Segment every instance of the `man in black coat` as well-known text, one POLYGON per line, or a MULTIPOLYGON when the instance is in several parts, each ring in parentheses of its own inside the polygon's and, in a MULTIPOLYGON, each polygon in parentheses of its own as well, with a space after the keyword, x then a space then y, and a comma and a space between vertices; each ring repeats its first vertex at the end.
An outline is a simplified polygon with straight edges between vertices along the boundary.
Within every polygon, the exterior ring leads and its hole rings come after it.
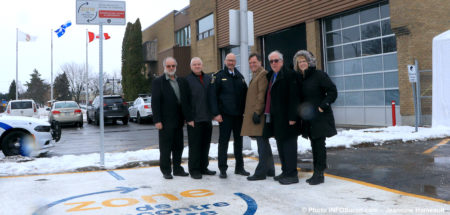
POLYGON ((202 60, 197 57, 191 59, 190 67, 192 72, 185 78, 190 88, 190 104, 192 112, 191 112, 194 122, 193 126, 187 125, 189 148, 189 156, 188 160, 189 172, 192 178, 197 179, 201 179, 202 175, 215 175, 216 172, 208 169, 209 161, 209 153, 212 131, 212 115, 208 103, 208 92, 211 80, 211 77, 202 71, 203 67, 202 60))
POLYGON ((269 54, 269 60, 271 69, 267 75, 269 83, 266 95, 266 106, 264 112, 266 116, 266 123, 264 127, 263 136, 267 138, 274 136, 277 142, 277 146, 282 167, 282 173, 273 178, 281 183, 279 184, 287 184, 298 183, 297 160, 297 142, 299 127, 297 112, 297 107, 299 103, 298 86, 298 79, 294 72, 283 67, 283 56, 279 51, 274 51, 269 54))
POLYGON ((167 57, 163 62, 164 70, 164 74, 153 81, 152 86, 153 86, 152 101, 153 119, 155 126, 159 131, 160 166, 160 168, 164 178, 169 179, 173 179, 171 162, 173 165, 173 175, 178 176, 188 176, 181 165, 181 158, 184 146, 183 141, 183 126, 185 119, 189 125, 193 125, 192 117, 190 113, 189 98, 189 87, 185 79, 178 78, 175 74, 177 63, 173 57, 167 57), (172 156, 172 163, 171 160, 171 154, 172 156))
POLYGON ((234 143, 234 153, 236 162, 235 173, 246 176, 251 175, 246 170, 245 172, 242 152, 243 146, 243 139, 240 135, 243 119, 247 89, 247 86, 243 76, 235 67, 236 63, 236 56, 230 52, 226 57, 224 62, 226 66, 221 70, 213 75, 211 82, 211 87, 209 92, 211 111, 216 121, 219 122, 219 127, 220 131, 219 136, 219 142, 218 157, 220 174, 220 178, 226 178, 227 176, 226 171, 228 167, 227 162, 227 156, 228 144, 232 130, 233 131, 234 143))

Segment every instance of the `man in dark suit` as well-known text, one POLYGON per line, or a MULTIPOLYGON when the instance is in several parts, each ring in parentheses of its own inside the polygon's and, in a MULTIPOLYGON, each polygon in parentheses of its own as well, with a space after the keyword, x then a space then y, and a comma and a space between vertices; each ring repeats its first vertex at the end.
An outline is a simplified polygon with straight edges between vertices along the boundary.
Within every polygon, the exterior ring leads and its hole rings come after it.
POLYGON ((227 162, 227 157, 228 145, 230 138, 231 132, 233 132, 234 142, 234 152, 236 163, 235 170, 235 174, 247 176, 251 174, 246 171, 245 172, 242 152, 243 146, 243 139, 240 135, 243 119, 247 89, 247 86, 243 76, 235 67, 236 63, 236 56, 231 53, 227 54, 224 62, 226 66, 221 70, 213 75, 211 82, 210 95, 210 99, 211 111, 216 121, 219 122, 219 141, 218 158, 220 174, 220 178, 227 178, 226 171, 228 167, 227 162))
POLYGON ((192 108, 192 114, 194 122, 193 126, 187 126, 189 145, 189 156, 188 160, 189 172, 192 178, 197 179, 201 179, 203 175, 215 175, 217 171, 212 171, 208 169, 209 161, 209 153, 212 131, 212 115, 208 103, 208 98, 207 98, 209 86, 211 79, 210 75, 204 73, 202 60, 198 57, 191 58, 190 66, 192 71, 186 78, 187 83, 189 84, 190 92, 190 105, 192 108))
POLYGON ((178 78, 175 74, 177 63, 173 57, 167 57, 163 62, 164 70, 164 74, 154 80, 152 84, 153 88, 152 99, 153 119, 155 126, 159 131, 160 166, 161 171, 165 179, 173 179, 171 162, 173 165, 173 175, 178 176, 188 176, 181 165, 181 158, 184 146, 183 141, 183 126, 185 119, 189 125, 193 125, 192 117, 190 113, 189 98, 189 87, 185 79, 178 78), (171 160, 171 154, 172 156, 172 163, 171 160))
POLYGON ((298 84, 300 84, 297 80, 296 74, 283 66, 283 55, 277 51, 273 51, 268 56, 271 68, 269 72, 266 76, 269 82, 268 88, 266 94, 266 104, 265 109, 266 123, 263 130, 263 136, 267 138, 274 136, 276 140, 280 159, 282 167, 282 173, 273 178, 281 183, 279 184, 287 184, 298 183, 297 160, 297 140, 299 132, 297 112, 297 108, 299 103, 298 84))

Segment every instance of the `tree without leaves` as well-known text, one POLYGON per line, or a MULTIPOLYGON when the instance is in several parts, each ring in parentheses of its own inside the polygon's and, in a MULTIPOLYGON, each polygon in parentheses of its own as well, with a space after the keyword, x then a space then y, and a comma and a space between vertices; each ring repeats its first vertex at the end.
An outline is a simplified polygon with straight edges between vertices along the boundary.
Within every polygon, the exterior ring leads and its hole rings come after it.
POLYGON ((41 104, 45 104, 45 102, 49 99, 48 97, 48 93, 47 93, 51 85, 44 83, 43 79, 40 78, 41 75, 35 68, 33 72, 30 76, 31 76, 30 82, 25 83, 26 87, 27 85, 26 97, 33 99, 36 103, 41 104))
POLYGON ((122 45, 122 86, 126 101, 131 101, 137 98, 138 94, 143 93, 149 92, 149 86, 147 81, 143 73, 144 71, 143 55, 142 38, 142 33, 140 21, 138 18, 134 24, 128 23, 126 29, 122 45))
POLYGON ((10 85, 8 95, 8 100, 12 100, 16 99, 16 84, 15 80, 13 80, 10 85))
POLYGON ((70 86, 69 81, 67 77, 66 73, 61 73, 63 74, 60 74, 55 78, 54 85, 55 100, 61 100, 59 101, 66 100, 70 100, 72 99, 70 90, 70 86))
POLYGON ((71 63, 66 63, 61 66, 61 70, 65 73, 69 82, 70 90, 70 92, 74 99, 77 103, 80 103, 81 96, 81 92, 83 91, 85 83, 85 70, 84 65, 80 65, 73 62, 71 63))

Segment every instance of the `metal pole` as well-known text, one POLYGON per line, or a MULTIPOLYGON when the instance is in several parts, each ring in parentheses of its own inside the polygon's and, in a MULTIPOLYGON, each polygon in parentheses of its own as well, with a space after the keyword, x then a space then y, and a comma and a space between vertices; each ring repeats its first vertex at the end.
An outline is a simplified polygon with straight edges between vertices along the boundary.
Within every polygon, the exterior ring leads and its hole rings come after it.
POLYGON ((16 88, 15 99, 18 100, 18 28, 16 28, 16 82, 15 80, 16 88))
MULTIPOLYGON (((103 47, 103 37, 101 36, 99 38, 99 79, 100 99, 100 149, 100 162, 102 167, 104 167, 104 162, 105 164, 104 157, 104 111, 103 106, 104 108, 103 93, 103 55, 102 51, 103 47)), ((104 35, 103 34, 103 27, 101 23, 99 26, 99 35, 104 35)))
POLYGON ((414 103, 415 115, 415 132, 418 132, 418 118, 417 101, 416 92, 416 88, 414 83, 410 83, 412 84, 413 98, 414 103))
POLYGON ((88 42, 89 38, 88 29, 86 29, 86 72, 85 76, 86 75, 85 79, 86 83, 86 87, 85 91, 86 95, 86 101, 85 106, 86 104, 86 109, 87 111, 88 101, 89 103, 88 92, 88 46, 89 40, 88 42))
POLYGON ((418 125, 422 125, 422 119, 421 102, 421 95, 420 72, 418 64, 418 60, 415 60, 416 74, 417 81, 416 84, 416 89, 417 103, 418 125))
POLYGON ((51 97, 50 99, 53 104, 53 31, 51 28, 51 97))
POLYGON ((51 96, 50 100, 52 104, 53 102, 53 31, 51 28, 51 96))
MULTIPOLYGON (((247 0, 240 0, 240 59, 241 63, 240 68, 241 72, 244 77, 247 84, 248 85, 251 79, 250 72, 249 73, 248 57, 249 56, 248 49, 248 21, 247 0)), ((251 150, 251 141, 249 137, 243 137, 243 149, 250 150, 251 150)))

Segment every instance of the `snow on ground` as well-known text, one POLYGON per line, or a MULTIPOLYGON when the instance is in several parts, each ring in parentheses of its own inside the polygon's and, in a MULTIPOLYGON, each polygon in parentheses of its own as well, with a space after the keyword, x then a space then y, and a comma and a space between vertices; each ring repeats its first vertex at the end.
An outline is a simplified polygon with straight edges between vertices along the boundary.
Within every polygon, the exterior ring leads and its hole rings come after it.
MULTIPOLYGON (((410 141, 449 137, 450 135, 450 127, 426 128, 419 128, 419 132, 414 132, 414 127, 404 126, 395 126, 397 127, 376 128, 357 130, 347 130, 339 131, 336 136, 326 139, 327 147, 351 147, 359 144, 366 143, 382 144, 391 141, 410 141)), ((100 167, 100 156, 98 152, 93 154, 77 155, 67 155, 58 157, 29 159, 25 159, 18 157, 12 157, 0 159, 0 176, 22 175, 67 172, 73 172, 80 168, 93 167, 100 167)), ((146 166, 150 162, 157 162, 159 159, 159 149, 148 149, 144 150, 115 153, 105 153, 105 169, 114 169, 125 166, 130 163, 134 162, 138 166, 146 166)), ((299 136, 298 141, 298 153, 304 153, 311 149, 309 141, 299 136)), ((212 143, 209 155, 212 159, 217 159, 218 147, 218 143, 212 143)), ((252 150, 244 150, 244 155, 257 155, 257 145, 255 140, 251 141, 252 150)), ((272 138, 270 141, 273 153, 278 154, 275 140, 272 138)), ((233 145, 231 141, 228 150, 228 154, 233 155, 233 145)), ((188 156, 188 147, 185 147, 183 154, 185 160, 188 156)))

